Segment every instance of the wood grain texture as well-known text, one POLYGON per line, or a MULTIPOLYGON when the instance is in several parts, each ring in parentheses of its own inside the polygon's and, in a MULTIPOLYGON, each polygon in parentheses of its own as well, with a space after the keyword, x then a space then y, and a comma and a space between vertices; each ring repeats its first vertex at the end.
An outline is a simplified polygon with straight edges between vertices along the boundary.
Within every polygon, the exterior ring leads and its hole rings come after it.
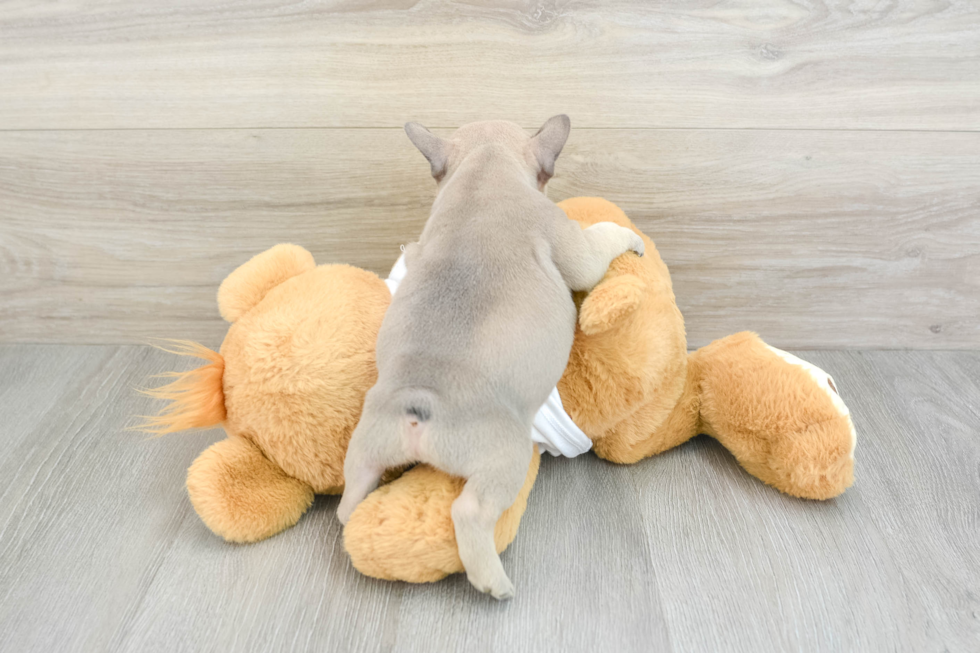
POLYGON ((970 650, 980 634, 980 595, 980 557, 975 546, 961 546, 980 537, 980 410, 980 375, 967 376, 966 368, 978 369, 979 354, 942 352, 805 352, 794 352, 831 373, 850 409, 858 435, 856 485, 834 501, 810 502, 774 493, 741 470, 722 446, 704 437, 659 457, 631 467, 648 528, 659 585, 663 594, 699 598, 666 602, 668 627, 676 650, 970 650), (678 495, 692 508, 687 515, 662 497, 678 495))
POLYGON ((5 3, 0 21, 0 125, 7 129, 193 127, 394 127, 411 118, 446 128, 493 115, 514 119, 530 129, 554 113, 567 112, 583 127, 745 127, 980 130, 980 8, 970 0, 898 0, 886 3, 840 0, 750 2, 702 0, 684 3, 589 0, 468 0, 448 3, 437 0, 332 0, 304 4, 255 0, 219 4, 188 2, 131 2, 41 3, 18 0, 5 3))
POLYGON ((521 596, 512 606, 490 604, 475 595, 463 575, 453 576, 444 583, 407 587, 399 615, 395 651, 424 653, 441 650, 476 651, 579 651, 642 652, 671 650, 671 635, 664 616, 673 598, 660 593, 637 501, 629 480, 629 470, 589 456, 578 459, 556 459, 546 455, 541 458, 545 482, 536 485, 518 537, 502 559, 521 596))
POLYGON ((338 498, 321 498, 295 528, 255 545, 227 545, 208 531, 194 514, 183 488, 184 469, 219 431, 148 440, 120 430, 151 405, 130 390, 147 376, 187 362, 144 347, 1 346, 0 356, 0 528, 0 651, 398 651, 468 650, 547 653, 553 651, 801 651, 972 650, 980 635, 980 551, 980 439, 980 352, 794 352, 831 372, 851 410, 858 433, 856 485, 835 501, 811 502, 785 497, 748 476, 718 444, 705 437, 633 466, 616 466, 589 455, 574 459, 545 459, 519 535, 503 559, 517 586, 516 600, 502 605, 474 592, 460 575, 419 587, 373 580, 358 575, 343 552, 334 512, 338 498))
MULTIPOLYGON (((573 130, 549 193, 557 200, 576 195, 602 195, 618 203, 656 243, 671 272, 692 347, 745 328, 757 331, 769 342, 782 347, 967 348, 980 344, 980 134, 894 132, 715 130, 573 130)), ((292 241, 308 247, 319 262, 347 262, 385 274, 398 254, 398 245, 418 237, 435 192, 426 165, 400 129, 335 130, 165 130, 0 132, 0 342, 127 343, 154 337, 181 337, 220 343, 225 330, 214 301, 217 285, 234 267, 277 242, 292 241)))
POLYGON ((123 432, 132 412, 146 412, 147 401, 135 398, 132 388, 175 362, 139 347, 81 347, 72 349, 4 347, 0 349, 0 441, 0 497, 0 650, 106 651, 114 635, 138 608, 181 524, 189 516, 186 498, 179 495, 186 469, 200 447, 201 437, 149 440, 139 434, 123 432))

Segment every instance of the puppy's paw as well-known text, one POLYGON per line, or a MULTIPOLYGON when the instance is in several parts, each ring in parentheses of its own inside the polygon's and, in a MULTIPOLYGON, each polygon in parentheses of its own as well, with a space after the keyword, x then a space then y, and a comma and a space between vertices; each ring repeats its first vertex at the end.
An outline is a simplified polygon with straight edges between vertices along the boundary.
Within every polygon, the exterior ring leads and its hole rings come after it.
POLYGON ((512 599, 514 596, 514 587, 511 581, 506 577, 504 578, 505 584, 502 586, 491 590, 491 594, 495 599, 503 601, 512 599))
POLYGON ((337 517, 342 525, 346 526, 358 504, 345 495, 342 498, 336 512, 337 517))
POLYGON ((346 509, 344 506, 340 506, 336 513, 337 517, 341 524, 345 526, 349 520, 353 510, 346 509))
POLYGON ((628 247, 629 250, 634 252, 640 257, 644 256, 645 250, 645 244, 641 236, 640 236, 631 230, 629 230, 631 238, 628 247))
POLYGON ((585 229, 600 236, 608 248, 607 252, 613 254, 613 258, 628 251, 632 251, 640 256, 644 255, 645 247, 642 237, 629 228, 610 222, 598 222, 585 229))
POLYGON ((494 578, 483 579, 477 578, 472 574, 467 573, 467 577, 470 583, 478 590, 483 593, 488 593, 498 600, 508 600, 514 597, 514 587, 512 583, 505 574, 501 574, 494 578))

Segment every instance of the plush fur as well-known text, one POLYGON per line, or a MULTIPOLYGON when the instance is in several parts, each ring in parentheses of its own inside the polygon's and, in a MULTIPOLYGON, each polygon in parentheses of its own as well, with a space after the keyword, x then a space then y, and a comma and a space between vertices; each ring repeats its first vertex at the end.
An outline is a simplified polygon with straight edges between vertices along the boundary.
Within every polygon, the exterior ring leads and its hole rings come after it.
POLYGON ((182 344, 176 353, 199 355, 211 363, 190 372, 172 374, 174 382, 147 393, 172 403, 142 426, 156 434, 223 424, 229 437, 204 451, 189 470, 187 485, 192 504, 210 529, 229 540, 241 542, 260 540, 294 524, 311 503, 313 493, 339 494, 343 487, 343 460, 350 435, 359 418, 365 392, 375 381, 374 341, 391 296, 385 284, 376 274, 346 265, 314 266, 308 251, 293 245, 280 245, 258 255, 234 271, 219 289, 219 308, 223 316, 234 319, 218 354, 194 343, 182 344))
MULTIPOLYGON (((223 423, 229 437, 206 450, 189 470, 187 487, 196 511, 213 531, 232 541, 260 540, 294 524, 310 503, 312 494, 340 492, 344 453, 367 391, 375 381, 374 342, 391 295, 375 274, 340 264, 315 267, 301 248, 285 244, 259 255, 228 276, 218 296, 222 314, 233 321, 219 355, 203 348, 179 351, 201 355, 210 362, 200 369, 180 374, 157 395, 172 403, 146 426, 159 433, 223 423)), ((587 296, 578 295, 579 319, 570 361, 558 386, 567 413, 593 441, 595 454, 613 462, 632 463, 679 445, 701 432, 717 438, 750 474, 785 493, 809 499, 826 499, 842 493, 853 481, 854 429, 833 385, 769 347, 754 334, 740 332, 688 354, 682 318, 676 306, 669 275, 652 242, 643 235, 647 250, 643 259, 630 254, 615 259, 601 283, 587 296)), ((462 570, 456 548, 450 509, 464 482, 423 465, 375 491, 354 510, 343 537, 354 565, 366 575, 425 583, 462 570)), ((614 204, 598 198, 575 198, 559 205, 584 227, 605 220, 636 229, 614 204)), ((536 453, 517 501, 499 520, 494 538, 499 552, 513 540, 539 467, 536 453)))
MULTIPOLYGON (((428 465, 418 465, 391 483, 383 486, 371 494, 357 507, 357 527, 345 530, 345 546, 356 566, 361 562, 371 571, 370 575, 387 580, 434 581, 464 569, 457 550, 451 512, 452 502, 460 495, 466 479, 448 476, 428 465)), ((536 448, 523 486, 514 504, 502 514, 496 525, 494 536, 497 552, 501 554, 514 539, 539 467, 540 455, 536 448)))
POLYGON ((195 460, 188 472, 187 487, 190 498, 200 516, 213 531, 227 540, 237 542, 249 542, 264 539, 295 524, 312 503, 314 494, 309 484, 289 476, 267 458, 253 442, 243 437, 231 435, 207 449, 195 460))
POLYGON ((141 429, 157 436, 189 429, 214 426, 224 421, 226 414, 223 381, 225 366, 223 356, 195 342, 170 340, 169 347, 159 347, 169 353, 209 360, 208 364, 185 373, 169 372, 156 377, 175 379, 169 384, 140 392, 156 399, 171 402, 157 416, 145 416, 141 429))

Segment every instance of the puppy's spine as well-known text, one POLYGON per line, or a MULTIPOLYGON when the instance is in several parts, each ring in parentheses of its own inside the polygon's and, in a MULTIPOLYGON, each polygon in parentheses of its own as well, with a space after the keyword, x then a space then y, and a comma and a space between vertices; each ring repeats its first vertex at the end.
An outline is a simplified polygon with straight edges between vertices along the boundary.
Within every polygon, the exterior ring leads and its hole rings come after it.
POLYGON ((157 435, 162 435, 194 428, 204 428, 214 426, 224 421, 226 414, 223 386, 224 360, 221 354, 192 341, 168 340, 170 347, 156 346, 161 350, 184 356, 192 356, 209 361, 206 365, 184 372, 168 372, 156 376, 173 379, 169 384, 140 391, 143 395, 170 402, 156 416, 139 416, 145 421, 133 428, 157 435))

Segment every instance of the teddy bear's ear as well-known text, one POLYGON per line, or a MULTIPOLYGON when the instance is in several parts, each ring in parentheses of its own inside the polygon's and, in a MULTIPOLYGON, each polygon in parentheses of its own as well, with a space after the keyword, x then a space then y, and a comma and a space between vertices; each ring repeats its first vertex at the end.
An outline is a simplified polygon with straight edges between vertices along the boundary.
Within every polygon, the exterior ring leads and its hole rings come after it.
POLYGON ((233 323, 259 303, 271 289, 291 278, 315 268, 316 265, 312 255, 305 248, 284 242, 256 255, 233 271, 219 286, 217 297, 220 315, 227 321, 233 323))
POLYGON ((613 327, 630 314, 638 307, 643 297, 645 285, 640 278, 632 274, 624 274, 604 280, 592 290, 582 303, 579 315, 579 326, 585 335, 597 335, 606 331, 613 327))
POLYGON ((543 185, 553 176, 555 162, 568 138, 570 130, 570 120, 567 115, 561 114, 548 119, 531 140, 532 150, 540 167, 538 178, 539 184, 543 185))
POLYGON ((438 137, 419 123, 410 122, 405 124, 404 128, 409 138, 430 163, 432 176, 438 181, 445 174, 451 144, 448 140, 438 137))

